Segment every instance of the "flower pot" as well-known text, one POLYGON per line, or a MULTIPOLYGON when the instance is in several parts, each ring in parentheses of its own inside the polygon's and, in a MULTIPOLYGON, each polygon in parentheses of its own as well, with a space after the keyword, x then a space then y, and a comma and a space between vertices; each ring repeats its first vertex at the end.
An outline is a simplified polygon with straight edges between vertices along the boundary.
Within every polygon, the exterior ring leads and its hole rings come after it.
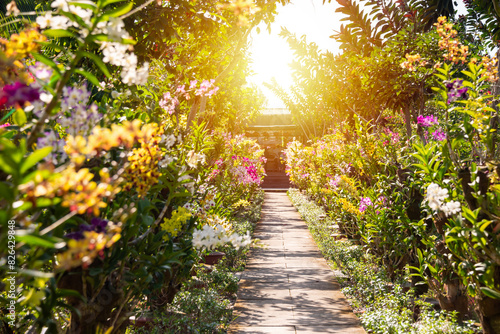
POLYGON ((223 252, 213 252, 205 256, 204 254, 204 256, 202 260, 203 263, 211 265, 217 264, 222 258, 226 254, 223 252))

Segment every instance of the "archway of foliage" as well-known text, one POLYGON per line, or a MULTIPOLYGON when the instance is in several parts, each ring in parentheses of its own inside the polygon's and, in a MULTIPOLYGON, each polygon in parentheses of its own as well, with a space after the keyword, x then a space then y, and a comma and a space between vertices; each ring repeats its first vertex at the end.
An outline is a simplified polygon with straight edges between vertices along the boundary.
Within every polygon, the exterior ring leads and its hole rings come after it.
MULTIPOLYGON (((316 53, 315 46, 282 31, 300 58, 295 65, 298 86, 284 100, 292 110, 305 112, 305 117, 297 117, 310 128, 323 121, 321 137, 313 140, 310 147, 294 141, 286 150, 288 172, 293 182, 326 208, 330 216, 338 222, 341 232, 351 238, 358 239, 368 252, 375 256, 389 278, 394 281, 410 273, 417 295, 429 288, 437 298, 442 309, 457 312, 462 319, 474 308, 485 333, 498 333, 500 297, 500 261, 498 168, 500 161, 498 142, 498 60, 489 56, 483 44, 491 45, 498 33, 495 23, 498 17, 495 6, 487 6, 475 1, 468 1, 469 16, 453 22, 443 16, 430 15, 429 6, 433 1, 363 2, 374 7, 371 20, 354 1, 339 0, 339 11, 348 15, 348 23, 335 37, 342 42, 343 53, 338 56, 316 53), (479 35, 469 24, 478 18, 484 21, 479 35)), ((319 135, 308 130, 309 139, 319 135)))
POLYGON ((189 277, 192 266, 203 253, 229 243, 235 248, 247 247, 250 236, 236 233, 229 218, 231 207, 255 196, 263 177, 263 151, 256 143, 236 134, 260 107, 262 99, 254 89, 246 87, 247 61, 244 55, 249 31, 261 21, 271 22, 279 1, 143 1, 138 3, 109 0, 71 2, 57 0, 52 2, 26 1, 18 8, 15 2, 8 2, 0 43, 0 245, 0 270, 4 279, 1 290, 3 330, 10 332, 120 333, 125 331, 129 316, 145 305, 158 309, 172 301, 182 281, 189 277), (21 13, 26 7, 38 13, 21 13))

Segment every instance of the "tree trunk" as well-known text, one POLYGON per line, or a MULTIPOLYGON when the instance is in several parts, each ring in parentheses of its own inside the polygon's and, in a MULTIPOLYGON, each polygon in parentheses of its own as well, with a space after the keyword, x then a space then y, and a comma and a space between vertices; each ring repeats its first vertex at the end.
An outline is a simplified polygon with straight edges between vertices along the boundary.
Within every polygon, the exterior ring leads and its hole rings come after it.
POLYGON ((500 300, 494 299, 482 295, 476 297, 477 306, 476 309, 484 334, 500 334, 500 300))

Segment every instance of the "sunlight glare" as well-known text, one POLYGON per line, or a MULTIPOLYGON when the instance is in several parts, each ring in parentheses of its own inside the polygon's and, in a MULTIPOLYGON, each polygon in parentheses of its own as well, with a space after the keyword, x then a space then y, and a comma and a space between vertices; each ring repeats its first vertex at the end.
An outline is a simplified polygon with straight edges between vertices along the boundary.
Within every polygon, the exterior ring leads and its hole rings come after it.
POLYGON ((275 21, 271 26, 271 35, 266 29, 265 25, 260 26, 260 35, 254 30, 252 34, 252 44, 250 49, 252 61, 251 68, 255 74, 248 80, 257 85, 263 92, 268 100, 268 107, 275 108, 284 107, 283 103, 269 90, 262 85, 263 82, 270 83, 273 76, 280 86, 287 89, 293 84, 291 70, 289 66, 295 56, 286 41, 278 35, 282 27, 286 27, 291 33, 295 33, 299 38, 303 35, 307 35, 307 41, 317 43, 320 49, 327 50, 337 53, 339 48, 334 40, 329 38, 340 26, 339 15, 335 13, 336 4, 322 4, 323 0, 298 0, 290 4, 279 8, 275 21))

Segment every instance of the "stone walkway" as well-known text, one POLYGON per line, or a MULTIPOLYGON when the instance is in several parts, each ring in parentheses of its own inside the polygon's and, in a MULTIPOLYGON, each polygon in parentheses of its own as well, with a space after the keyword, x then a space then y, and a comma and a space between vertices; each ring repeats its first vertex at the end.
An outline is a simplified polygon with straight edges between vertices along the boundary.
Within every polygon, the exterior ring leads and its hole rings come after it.
POLYGON ((262 214, 262 219, 257 226, 254 237, 260 239, 262 247, 253 250, 246 268, 241 277, 234 315, 236 318, 231 325, 229 333, 307 334, 340 333, 357 334, 365 333, 358 319, 353 313, 340 289, 333 274, 313 240, 307 227, 285 193, 266 193, 262 214))

